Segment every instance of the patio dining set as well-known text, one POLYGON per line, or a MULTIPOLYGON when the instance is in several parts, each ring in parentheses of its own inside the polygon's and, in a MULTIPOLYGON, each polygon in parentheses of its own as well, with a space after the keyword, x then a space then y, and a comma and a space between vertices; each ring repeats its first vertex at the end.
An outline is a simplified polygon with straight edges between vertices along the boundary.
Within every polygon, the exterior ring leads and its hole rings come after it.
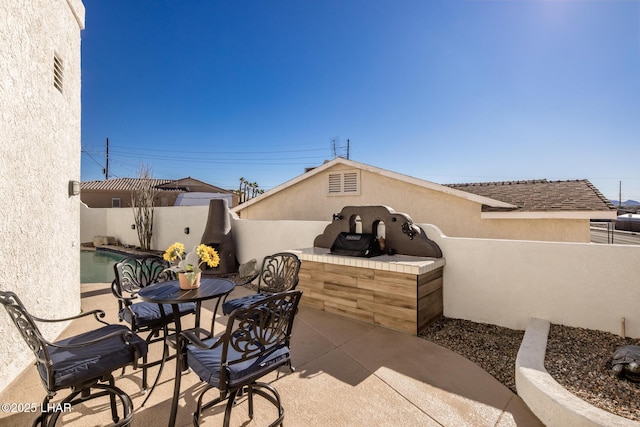
POLYGON ((290 348, 292 328, 302 292, 297 289, 300 261, 295 254, 281 252, 265 257, 261 268, 248 271, 242 268, 236 278, 205 277, 198 288, 183 290, 163 258, 154 255, 130 256, 114 265, 115 278, 111 287, 118 309, 119 324, 110 324, 104 321, 104 310, 91 310, 69 318, 50 320, 31 315, 15 292, 0 291, 0 301, 34 354, 39 376, 46 390, 41 413, 33 425, 55 426, 65 411, 57 410, 107 395, 114 426, 130 425, 134 416, 133 400, 117 385, 113 373, 129 366, 141 371, 140 386, 147 394, 142 407, 152 394, 167 360, 176 359, 173 397, 168 426, 176 425, 181 374, 188 370, 194 371, 205 385, 199 393, 192 423, 198 425, 209 409, 226 401, 224 425, 228 427, 236 398, 245 395, 249 403, 249 418, 253 417, 253 397, 258 396, 277 408, 277 417, 270 425, 283 425, 284 413, 279 393, 272 384, 260 381, 264 376, 285 366, 292 370, 290 348), (41 322, 62 322, 83 317, 94 317, 96 328, 80 334, 54 342, 45 340, 37 324, 41 322), (205 329, 201 324, 201 304, 208 300, 216 300, 211 326, 205 329), (227 299, 234 287, 257 283, 257 293, 233 299, 227 299), (227 320, 225 330, 217 333, 214 329, 216 314, 220 305, 227 320), (156 360, 148 360, 150 345, 162 345, 162 356, 156 360), (149 387, 148 374, 151 367, 159 367, 154 383, 149 387), (191 316, 196 327, 183 329, 182 320, 191 316), (66 389, 71 390, 61 401, 53 400, 57 393, 66 389), (217 397, 205 399, 211 389, 217 389, 217 397))

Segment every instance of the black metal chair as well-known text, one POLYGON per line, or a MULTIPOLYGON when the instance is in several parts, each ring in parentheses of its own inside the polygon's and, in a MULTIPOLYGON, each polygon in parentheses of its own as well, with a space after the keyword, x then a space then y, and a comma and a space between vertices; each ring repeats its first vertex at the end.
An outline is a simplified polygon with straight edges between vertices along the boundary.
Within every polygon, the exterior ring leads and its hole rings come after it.
MULTIPOLYGON (((130 397, 116 386, 112 372, 128 365, 136 367, 139 358, 147 355, 148 344, 124 325, 110 325, 100 319, 106 314, 101 310, 94 310, 64 319, 50 320, 30 315, 16 293, 0 291, 0 301, 36 357, 36 366, 47 393, 40 408, 63 407, 99 397, 109 395, 112 418, 116 426, 129 425, 133 416, 133 407, 130 397), (45 340, 35 322, 56 322, 72 320, 92 315, 97 321, 107 326, 54 342, 45 340), (53 405, 48 404, 58 391, 68 388, 72 392, 60 402, 53 405), (117 397, 123 406, 123 416, 119 419, 116 402, 117 397), (100 390, 92 394, 92 389, 100 390)), ((62 412, 53 410, 53 415, 45 411, 35 420, 34 425, 54 426, 62 412)))
MULTIPOLYGON (((164 346, 162 359, 148 363, 145 357, 141 366, 143 371, 142 386, 143 390, 147 390, 147 368, 161 364, 154 386, 157 382, 162 370, 165 361, 175 356, 168 357, 168 348, 166 340, 170 324, 174 321, 172 305, 163 305, 164 316, 159 305, 154 303, 136 301, 139 290, 152 284, 175 279, 174 273, 167 269, 170 265, 163 258, 153 255, 140 255, 125 258, 114 265, 115 278, 111 287, 113 295, 117 298, 119 307, 119 319, 130 324, 132 330, 137 333, 148 333, 146 340, 149 344, 162 341, 164 346)), ((186 303, 179 306, 180 316, 196 313, 196 303, 186 303)))
POLYGON ((196 411, 193 416, 194 425, 198 425, 203 411, 227 400, 223 426, 229 425, 232 408, 237 396, 246 394, 249 406, 249 417, 253 419, 253 399, 256 394, 266 399, 278 409, 278 417, 270 426, 282 425, 284 413, 279 394, 273 386, 257 380, 284 365, 290 365, 290 342, 293 323, 302 291, 293 290, 274 294, 246 307, 235 310, 230 314, 225 333, 219 337, 215 337, 202 341, 191 331, 182 331, 182 336, 189 342, 184 349, 186 353, 186 363, 207 385, 198 398, 196 411), (203 399, 206 392, 215 387, 220 393, 218 397, 204 404, 203 399))
MULTIPOLYGON (((299 280, 298 276, 301 264, 299 258, 293 253, 282 252, 267 256, 263 260, 262 267, 258 275, 258 293, 226 301, 222 305, 223 314, 228 315, 237 308, 245 308, 254 303, 260 301, 274 293, 295 289, 299 280)), ((255 276, 246 283, 248 283, 254 280, 255 276)))

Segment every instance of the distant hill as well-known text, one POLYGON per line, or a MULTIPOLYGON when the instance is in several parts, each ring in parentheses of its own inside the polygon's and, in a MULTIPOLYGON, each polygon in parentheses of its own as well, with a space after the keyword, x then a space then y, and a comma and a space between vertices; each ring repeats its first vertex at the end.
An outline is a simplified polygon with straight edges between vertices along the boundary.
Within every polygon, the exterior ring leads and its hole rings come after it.
MULTIPOLYGON (((635 200, 627 200, 621 203, 624 206, 640 206, 640 202, 635 200)), ((614 206, 618 206, 618 200, 610 200, 610 201, 614 206)))

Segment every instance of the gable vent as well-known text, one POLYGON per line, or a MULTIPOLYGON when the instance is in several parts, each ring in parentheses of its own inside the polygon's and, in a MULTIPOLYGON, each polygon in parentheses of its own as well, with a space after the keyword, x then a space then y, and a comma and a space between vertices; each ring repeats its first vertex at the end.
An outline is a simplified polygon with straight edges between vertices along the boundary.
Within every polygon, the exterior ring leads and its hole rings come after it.
POLYGON ((356 172, 350 172, 348 173, 344 173, 343 178, 344 178, 343 182, 344 184, 343 191, 346 193, 358 193, 358 176, 356 172))
POLYGON ((58 56, 54 54, 54 69, 53 67, 54 75, 54 79, 53 83, 55 88, 62 93, 63 91, 63 72, 64 70, 62 60, 58 56))
POLYGON ((360 188, 359 171, 346 171, 342 172, 328 173, 328 195, 358 195, 360 192, 360 188))
POLYGON ((329 193, 332 194, 337 193, 341 193, 342 189, 342 184, 341 186, 342 178, 342 174, 329 174, 329 193))

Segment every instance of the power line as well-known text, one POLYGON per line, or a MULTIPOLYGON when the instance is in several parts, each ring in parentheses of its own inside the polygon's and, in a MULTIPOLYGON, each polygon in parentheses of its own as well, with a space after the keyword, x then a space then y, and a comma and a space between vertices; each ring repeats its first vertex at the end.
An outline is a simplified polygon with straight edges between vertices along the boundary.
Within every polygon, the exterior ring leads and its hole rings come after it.
POLYGON ((318 153, 324 151, 326 154, 326 148, 320 149, 256 151, 194 151, 182 149, 180 151, 172 150, 152 150, 140 148, 124 147, 109 143, 109 153, 112 155, 117 155, 121 157, 133 157, 148 160, 170 160, 174 162, 188 162, 189 164, 200 163, 208 163, 223 164, 231 162, 237 162, 245 164, 302 164, 298 161, 325 161, 327 156, 320 154, 314 154, 306 156, 295 155, 283 156, 281 154, 304 153, 318 153))
MULTIPOLYGON (((192 163, 226 163, 233 162, 242 163, 265 164, 275 161, 279 163, 290 163, 287 161, 294 160, 323 159, 327 156, 310 156, 288 157, 240 157, 234 158, 214 156, 208 158, 201 156, 193 157, 195 156, 161 155, 146 154, 136 158, 159 160, 182 161, 192 163)), ((128 153, 111 150, 111 154, 118 154, 124 157, 135 157, 128 153)))
POLYGON ((90 154, 84 149, 81 149, 81 153, 85 154, 87 156, 91 159, 102 168, 103 168, 103 165, 100 163, 90 154))
MULTIPOLYGON (((288 153, 320 151, 326 151, 326 148, 311 148, 307 149, 297 149, 275 150, 260 151, 250 150, 222 151, 214 150, 216 151, 201 151, 189 150, 190 153, 219 155, 224 154, 240 155, 249 154, 275 154, 288 153)), ((150 148, 138 148, 127 145, 110 144, 111 149, 112 148, 122 149, 122 151, 129 151, 133 152, 138 151, 147 153, 150 148)), ((177 150, 173 149, 161 149, 153 147, 153 152, 165 152, 175 154, 177 150)), ((187 150, 184 146, 182 146, 181 150, 187 150)))
MULTIPOLYGON (((270 150, 263 149, 259 151, 239 149, 222 151, 207 150, 193 151, 181 145, 179 150, 135 147, 116 144, 109 140, 109 177, 135 176, 140 161, 152 166, 158 176, 169 179, 177 179, 187 176, 209 175, 212 171, 210 166, 213 165, 218 179, 211 184, 226 188, 233 188, 235 184, 235 178, 230 178, 229 174, 236 175, 241 170, 252 168, 255 173, 262 169, 277 166, 281 168, 302 166, 307 168, 310 164, 318 165, 331 158, 327 147, 321 148, 302 148, 298 145, 289 149, 283 149, 283 145, 270 150), (189 171, 181 174, 180 171, 189 171)), ((82 150, 87 156, 105 172, 103 165, 94 156, 105 156, 104 145, 100 149, 89 143, 83 143, 82 150)), ((270 173, 265 169, 263 173, 270 173)))

